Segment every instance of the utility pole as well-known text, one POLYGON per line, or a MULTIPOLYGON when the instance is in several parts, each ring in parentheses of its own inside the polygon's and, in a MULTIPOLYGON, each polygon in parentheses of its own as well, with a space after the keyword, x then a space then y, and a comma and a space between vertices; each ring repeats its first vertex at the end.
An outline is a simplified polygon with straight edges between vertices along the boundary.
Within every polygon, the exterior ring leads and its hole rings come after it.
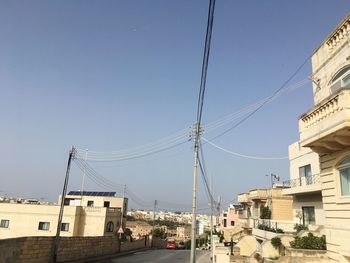
POLYGON ((73 145, 69 153, 68 163, 67 166, 65 178, 62 192, 60 208, 57 226, 56 234, 53 247, 52 252, 51 262, 55 263, 57 259, 58 245, 59 247, 60 238, 60 234, 64 209, 64 204, 69 178, 71 163, 72 159, 76 158, 75 157, 75 149, 73 145))
POLYGON ((211 178, 211 192, 210 205, 211 209, 210 220, 210 236, 211 244, 210 242, 211 252, 211 257, 213 260, 213 188, 212 175, 211 178))
POLYGON ((197 198, 197 192, 198 170, 198 164, 199 144, 200 128, 199 123, 195 123, 194 134, 195 141, 194 146, 194 173, 193 190, 192 211, 192 217, 191 238, 191 248, 190 261, 191 263, 195 263, 196 259, 195 248, 196 250, 196 228, 197 198))
MULTIPOLYGON (((81 204, 79 205, 83 206, 83 198, 84 188, 85 180, 86 172, 86 168, 84 167, 83 177, 82 179, 81 194, 81 204)), ((85 162, 87 161, 88 149, 86 149, 85 156, 85 162)))
POLYGON ((125 202, 126 186, 127 185, 124 185, 123 192, 123 198, 121 210, 120 228, 118 232, 120 233, 120 238, 121 240, 121 236, 123 231, 123 225, 124 209, 125 205, 124 201, 125 202))
POLYGON ((157 200, 155 200, 154 203, 153 215, 153 219, 152 234, 151 246, 153 249, 154 239, 155 223, 155 213, 157 204, 157 200))
POLYGON ((194 131, 194 162, 193 189, 192 212, 192 218, 191 241, 191 246, 190 263, 196 263, 196 224, 197 202, 197 191, 198 169, 198 159, 199 151, 200 133, 202 113, 203 108, 206 80, 209 58, 211 40, 213 24, 215 4, 215 0, 210 0, 209 3, 208 17, 206 34, 205 41, 204 53, 202 65, 201 80, 198 100, 197 111, 197 117, 195 126, 194 131))

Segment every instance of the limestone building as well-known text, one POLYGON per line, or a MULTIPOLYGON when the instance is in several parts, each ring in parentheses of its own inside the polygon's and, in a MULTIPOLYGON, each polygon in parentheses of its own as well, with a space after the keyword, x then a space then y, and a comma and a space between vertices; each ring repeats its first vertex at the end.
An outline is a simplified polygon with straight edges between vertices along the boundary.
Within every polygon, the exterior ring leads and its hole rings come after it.
POLYGON ((314 106, 299 118, 300 143, 301 147, 308 147, 319 155, 320 171, 320 178, 325 219, 325 225, 328 255, 332 259, 339 262, 350 262, 350 13, 312 54, 312 71, 314 102, 314 106))
POLYGON ((309 148, 301 147, 300 142, 296 142, 289 146, 290 174, 290 180, 283 182, 284 189, 281 191, 284 195, 293 197, 293 221, 298 224, 302 224, 311 228, 315 229, 325 224, 325 218, 322 199, 322 191, 320 175, 319 156, 309 148))
MULTIPOLYGON (((122 208, 126 213, 127 205, 127 199, 115 196, 115 192, 90 192, 84 191, 83 193, 79 192, 71 192, 66 196, 61 231, 61 236, 104 236, 115 235, 121 224, 122 212, 122 208)), ((0 203, 0 239, 28 236, 54 236, 56 233, 60 205, 25 204, 21 203, 0 203)), ((125 216, 123 219, 123 226, 125 226, 125 216)))

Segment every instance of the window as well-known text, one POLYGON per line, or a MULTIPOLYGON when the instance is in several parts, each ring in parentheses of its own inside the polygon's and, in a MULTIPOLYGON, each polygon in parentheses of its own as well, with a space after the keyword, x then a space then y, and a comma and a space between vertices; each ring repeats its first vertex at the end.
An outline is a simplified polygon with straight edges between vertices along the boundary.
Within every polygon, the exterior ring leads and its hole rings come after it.
POLYGON ((343 196, 349 196, 350 194, 350 156, 341 161, 338 167, 339 172, 340 176, 341 194, 343 196))
POLYGON ((223 222, 224 227, 227 227, 227 219, 224 219, 223 222))
POLYGON ((39 222, 38 230, 49 230, 50 226, 50 223, 48 222, 39 222))
POLYGON ((227 217, 227 214, 225 213, 224 212, 223 217, 227 217))
POLYGON ((302 177, 305 177, 306 183, 307 185, 312 184, 312 178, 311 165, 309 164, 301 167, 299 167, 299 171, 300 185, 302 185, 302 177))
POLYGON ((231 226, 234 226, 235 225, 235 221, 231 221, 231 226))
POLYGON ((61 231, 69 231, 69 223, 62 223, 61 226, 61 231))
POLYGON ((109 201, 105 201, 104 203, 104 207, 105 207, 109 208, 110 206, 110 202, 109 201))
POLYGON ((93 207, 94 201, 88 201, 87 204, 88 207, 93 207))
POLYGON ((9 226, 9 220, 2 219, 0 223, 0 228, 8 228, 9 226))
POLYGON ((350 65, 349 65, 345 67, 338 72, 333 78, 331 82, 332 83, 336 82, 337 80, 350 70, 350 65))
POLYGON ((304 225, 315 224, 315 211, 314 207, 302 207, 303 217, 303 223, 304 225))
POLYGON ((74 199, 64 198, 64 205, 70 206, 68 205, 70 205, 70 201, 74 199))
POLYGON ((114 230, 114 223, 111 221, 110 220, 107 224, 106 228, 106 232, 113 232, 114 230))
POLYGON ((350 65, 347 65, 347 66, 343 68, 337 73, 335 75, 332 79, 330 83, 330 89, 331 93, 334 93, 338 91, 339 89, 344 88, 350 87, 350 65))

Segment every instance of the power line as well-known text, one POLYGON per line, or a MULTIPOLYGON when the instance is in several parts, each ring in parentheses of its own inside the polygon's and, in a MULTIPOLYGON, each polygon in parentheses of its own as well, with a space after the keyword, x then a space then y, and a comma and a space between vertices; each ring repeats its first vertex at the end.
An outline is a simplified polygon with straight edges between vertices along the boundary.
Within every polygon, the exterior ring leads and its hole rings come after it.
POLYGON ((303 67, 311 57, 312 56, 309 56, 284 83, 258 107, 239 122, 228 129, 212 138, 210 139, 213 140, 214 140, 224 135, 233 129, 237 127, 241 124, 247 120, 257 112, 263 107, 276 95, 292 80, 303 67))
MULTIPOLYGON (((79 159, 83 159, 87 156, 87 161, 102 162, 115 162, 141 158, 156 154, 179 146, 191 140, 190 129, 190 127, 151 143, 132 148, 108 152, 99 152, 90 150, 86 156, 86 150, 84 149, 77 148, 75 158, 79 159)), ((287 87, 282 90, 275 95, 267 97, 241 109, 203 126, 203 130, 200 132, 206 133, 229 124, 238 119, 244 117, 248 117, 247 114, 251 114, 263 105, 271 102, 280 96, 287 92, 290 92, 310 82, 307 78, 297 83, 287 87)))
MULTIPOLYGON (((101 156, 93 156, 89 155, 87 158, 88 161, 105 162, 123 161, 128 160, 135 159, 151 155, 171 149, 179 146, 183 144, 188 142, 188 139, 184 140, 185 139, 181 140, 178 140, 167 146, 160 147, 155 149, 137 153, 121 156, 122 155, 116 156, 112 156, 114 155, 108 156, 109 155, 101 156)), ((77 156, 78 159, 82 159, 84 158, 80 150, 77 156)))
POLYGON ((279 97, 286 93, 291 92, 299 88, 304 86, 311 81, 307 78, 304 79, 296 83, 285 88, 279 92, 270 99, 268 99, 272 96, 269 96, 243 108, 237 111, 227 115, 217 120, 207 124, 203 126, 203 133, 206 133, 210 131, 226 125, 233 122, 233 121, 245 116, 250 113, 252 112, 261 106, 265 103, 267 104, 270 103, 275 100, 279 97))
POLYGON ((200 138, 203 140, 214 147, 223 151, 230 154, 241 157, 250 159, 263 160, 281 160, 288 159, 288 156, 280 157, 268 157, 256 156, 246 155, 231 151, 221 147, 214 143, 208 140, 203 137, 200 138))

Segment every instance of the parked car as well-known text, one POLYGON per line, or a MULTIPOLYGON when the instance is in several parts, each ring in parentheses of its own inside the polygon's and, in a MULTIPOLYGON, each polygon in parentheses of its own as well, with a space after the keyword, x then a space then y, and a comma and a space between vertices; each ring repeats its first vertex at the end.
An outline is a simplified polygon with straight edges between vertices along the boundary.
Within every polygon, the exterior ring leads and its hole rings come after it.
POLYGON ((168 241, 166 247, 168 249, 176 249, 177 247, 175 241, 168 241))
POLYGON ((181 242, 178 243, 177 248, 178 249, 185 249, 185 243, 181 241, 181 242))

